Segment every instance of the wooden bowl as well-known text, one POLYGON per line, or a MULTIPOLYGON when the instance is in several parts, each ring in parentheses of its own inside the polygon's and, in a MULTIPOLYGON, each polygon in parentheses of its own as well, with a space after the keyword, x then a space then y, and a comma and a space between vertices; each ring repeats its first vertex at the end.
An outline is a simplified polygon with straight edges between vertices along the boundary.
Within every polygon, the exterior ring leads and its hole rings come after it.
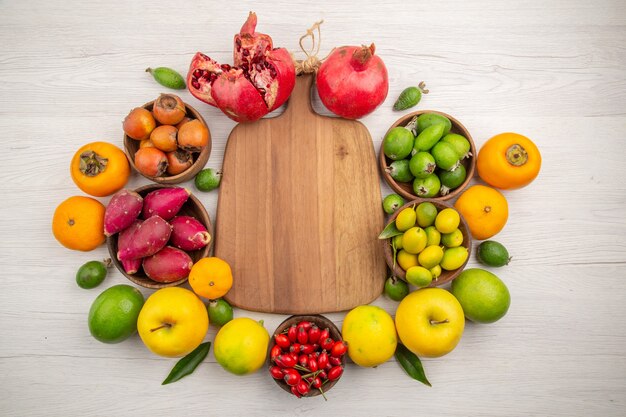
MULTIPOLYGON (((209 158, 211 150, 211 136, 209 130, 209 139, 207 145, 199 152, 193 152, 192 157, 194 162, 193 165, 181 173, 176 175, 166 175, 158 177, 150 177, 140 172, 137 168, 134 161, 135 154, 139 148, 140 141, 131 138, 124 133, 124 144, 125 152, 133 169, 150 180, 160 184, 177 184, 193 178, 198 172, 204 168, 209 158)), ((185 103, 186 111, 186 116, 192 119, 198 119, 206 126, 208 131, 208 126, 200 113, 188 104, 185 103)), ((151 112, 153 108, 154 100, 141 106, 151 112)))
MULTIPOLYGON (((126 273, 121 263, 117 258, 117 254, 118 248, 117 243, 119 234, 115 234, 107 238, 107 244, 110 256, 116 268, 127 278, 134 283, 146 288, 157 289, 181 285, 186 282, 188 278, 168 283, 163 283, 152 280, 140 269, 136 274, 130 274, 126 273)), ((208 256, 214 237, 212 226, 209 216, 201 202, 192 194, 181 208, 179 214, 193 217, 200 221, 208 230, 212 238, 209 244, 203 248, 192 252, 187 252, 192 259, 194 263, 203 258, 208 256)), ((150 192, 163 188, 168 188, 168 186, 155 184, 151 184, 139 188, 134 191, 144 197, 150 192)))
MULTIPOLYGON (((273 334, 279 334, 288 330, 292 325, 297 324, 302 321, 308 321, 316 325, 322 330, 328 328, 332 339, 336 341, 342 340, 341 332, 332 321, 321 315, 293 315, 285 320, 278 326, 273 334)), ((268 368, 274 365, 271 360, 270 353, 275 344, 275 338, 272 336, 269 345, 267 358, 268 368)), ((273 379, 280 387, 291 395, 291 388, 283 379, 279 380, 273 379)), ((341 377, 336 380, 327 382, 323 387, 324 393, 328 392, 341 378, 341 377)), ((322 394, 320 391, 312 387, 311 386, 311 391, 302 397, 314 397, 322 394)), ((341 365, 345 368, 347 354, 342 357, 342 361, 341 365)))
MULTIPOLYGON (((462 215, 459 212, 460 220, 459 228, 463 236, 463 241, 461 245, 468 249, 468 256, 465 262, 457 269, 450 271, 443 270, 438 279, 433 281, 429 287, 434 287, 441 286, 455 279, 462 271, 465 267, 471 256, 472 240, 468 225, 462 215)), ((396 263, 394 266, 393 257, 393 250, 391 244, 391 238, 381 241, 386 262, 393 275, 405 281, 406 281, 406 272, 396 263)), ((397 210, 388 220, 387 225, 394 222, 400 211, 408 207, 416 206, 423 202, 431 202, 440 211, 446 208, 453 208, 452 204, 447 202, 430 199, 418 199, 410 201, 397 210)))
MULTIPOLYGON (((454 133, 462 135, 470 142, 471 149, 470 150, 472 156, 461 161, 461 163, 465 166, 467 174, 465 181, 458 187, 451 191, 446 195, 426 199, 432 201, 445 201, 453 198, 465 189, 474 175, 475 169, 475 159, 477 152, 474 142, 468 130, 455 118, 445 113, 431 110, 421 110, 404 115, 390 127, 385 136, 395 127, 407 125, 414 116, 418 116, 425 113, 435 113, 447 117, 451 122, 451 128, 450 133, 454 133)), ((419 198, 413 191, 412 182, 405 183, 394 180, 386 170, 389 164, 393 161, 386 157, 383 151, 383 141, 379 151, 379 162, 382 175, 385 180, 393 190, 407 200, 419 198)))

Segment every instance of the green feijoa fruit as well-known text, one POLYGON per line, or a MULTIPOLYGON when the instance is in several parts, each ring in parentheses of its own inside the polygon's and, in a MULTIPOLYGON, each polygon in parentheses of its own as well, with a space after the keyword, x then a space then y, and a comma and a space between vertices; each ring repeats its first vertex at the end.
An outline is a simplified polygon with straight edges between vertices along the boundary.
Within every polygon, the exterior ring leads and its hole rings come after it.
POLYGON ((158 67, 153 69, 147 67, 146 72, 150 73, 157 82, 162 85, 169 88, 176 89, 186 89, 185 79, 176 71, 172 69, 165 67, 158 67))
POLYGON ((401 301, 409 293, 409 289, 407 283, 402 280, 392 276, 387 279, 384 286, 384 291, 387 296, 391 299, 395 301, 401 301))
POLYGON ((399 160, 408 156, 411 152, 415 138, 412 132, 404 127, 395 127, 389 131, 383 140, 383 151, 386 156, 392 160, 399 160))
POLYGON ((196 186, 198 190, 203 191, 210 191, 218 188, 221 181, 222 172, 211 168, 207 168, 200 171, 196 176, 194 181, 196 186))
POLYGON ((441 181, 442 186, 440 191, 442 195, 446 195, 452 190, 458 187, 465 181, 466 177, 466 169, 464 165, 460 164, 453 170, 451 171, 442 170, 437 173, 441 181))
POLYGON ((209 318, 209 322, 218 326, 222 326, 233 319, 233 310, 230 304, 222 298, 215 300, 210 300, 207 309, 209 318))
POLYGON ((461 159, 471 156, 470 150, 471 148, 470 142, 464 136, 454 133, 450 133, 446 135, 441 139, 442 142, 446 142, 453 146, 453 147, 459 156, 460 160, 461 159))
POLYGON ((429 152, 422 151, 414 154, 411 158, 409 162, 409 168, 412 175, 416 178, 425 178, 429 175, 433 173, 437 167, 433 156, 429 152))
POLYGON ((420 227, 425 228, 434 224, 435 219, 438 213, 436 206, 432 203, 428 202, 423 202, 418 205, 415 210, 417 218, 417 222, 420 227))
POLYGON ((427 269, 421 266, 414 266, 407 269, 406 274, 406 279, 410 284, 415 286, 421 288, 429 286, 432 282, 433 276, 431 272, 427 269))
POLYGON ((411 182, 414 178, 410 171, 409 160, 403 159, 392 162, 386 170, 389 174, 395 181, 402 182, 411 182))
POLYGON ((418 104, 421 99, 423 93, 428 95, 428 90, 424 89, 425 85, 424 82, 421 82, 418 87, 413 86, 409 87, 402 91, 400 95, 394 104, 393 109, 397 111, 405 110, 413 107, 418 104))
POLYGON ((442 136, 448 134, 451 128, 451 123, 449 119, 445 116, 434 113, 424 113, 417 118, 417 124, 416 129, 418 133, 435 124, 444 124, 444 131, 442 136))
POLYGON ((111 259, 107 259, 103 262, 99 261, 91 261, 86 263, 79 268, 76 274, 76 282, 78 286, 84 289, 91 289, 96 287, 102 283, 107 274, 107 269, 111 264, 111 259))
POLYGON ((498 267, 505 266, 510 262, 511 258, 506 248, 498 242, 488 240, 483 242, 478 246, 477 253, 478 260, 482 263, 489 266, 498 267))
POLYGON ((405 204, 405 200, 401 196, 397 194, 391 194, 386 196, 383 200, 383 210, 388 214, 394 214, 396 210, 405 204))
POLYGON ((440 140, 444 133, 445 125, 440 123, 428 127, 421 132, 415 139, 413 147, 413 154, 421 151, 428 151, 440 140))
POLYGON ((423 179, 415 179, 413 183, 413 190, 415 194, 419 197, 424 198, 431 198, 437 196, 439 192, 441 185, 439 177, 435 174, 430 174, 429 176, 423 179))
POLYGON ((429 226, 424 229, 425 233, 426 231, 427 239, 427 246, 440 245, 442 236, 440 232, 437 230, 435 226, 429 226))
POLYGON ((449 143, 443 142, 439 142, 431 149, 432 156, 433 156, 438 167, 444 170, 453 170, 458 165, 459 161, 459 157, 455 150, 449 143))

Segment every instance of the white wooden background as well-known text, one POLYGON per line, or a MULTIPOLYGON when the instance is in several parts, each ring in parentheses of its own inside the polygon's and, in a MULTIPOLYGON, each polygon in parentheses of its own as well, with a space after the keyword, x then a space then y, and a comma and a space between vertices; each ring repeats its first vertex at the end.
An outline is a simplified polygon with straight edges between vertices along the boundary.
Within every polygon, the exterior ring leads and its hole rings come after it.
MULTIPOLYGON (((620 0, 546 0, 370 1, 334 3, 321 1, 227 2, 205 1, 20 1, 0 0, 0 125, 2 152, 0 159, 0 330, 0 416, 240 415, 251 416, 321 415, 368 416, 431 415, 447 416, 590 415, 626 415, 626 138, 626 3, 620 0), (86 319, 91 302, 103 288, 128 281, 115 270, 100 288, 88 291, 76 287, 73 274, 82 263, 108 255, 104 246, 90 253, 68 252, 51 235, 51 216, 58 202, 81 193, 70 179, 68 165, 75 150, 88 141, 105 140, 121 146, 121 121, 131 108, 154 98, 163 90, 143 70, 149 66, 170 66, 185 74, 192 55, 199 49, 224 62, 230 61, 232 38, 252 8, 259 14, 259 30, 272 34, 276 44, 296 51, 299 36, 317 19, 323 18, 323 55, 334 46, 374 42, 390 73, 390 93, 382 108, 362 120, 371 132, 376 150, 388 126, 400 116, 390 109, 401 89, 425 79, 431 92, 418 107, 447 111, 467 125, 478 145, 502 131, 517 131, 535 140, 543 155, 541 176, 530 187, 505 193, 510 205, 509 223, 496 238, 507 246, 515 259, 508 267, 496 270, 513 294, 510 313, 494 325, 468 325, 458 349, 443 358, 423 361, 432 389, 408 379, 393 359, 374 370, 350 366, 325 403, 320 399, 296 400, 277 388, 266 371, 242 378, 227 373, 216 364, 212 353, 193 375, 165 388, 160 385, 175 361, 151 355, 136 336, 118 345, 100 344, 89 335, 86 319)), ((213 149, 208 166, 220 168, 227 136, 235 123, 183 92, 182 97, 201 110, 212 131, 213 149)), ((236 315, 263 319, 271 332, 286 316, 236 311, 236 315)), ((214 217, 217 198, 216 192, 198 195, 214 217)), ((393 314, 397 304, 381 297, 375 303, 393 314)), ((135 174, 128 186, 135 187, 148 181, 135 174)), ((329 315, 340 326, 345 314, 329 315)))

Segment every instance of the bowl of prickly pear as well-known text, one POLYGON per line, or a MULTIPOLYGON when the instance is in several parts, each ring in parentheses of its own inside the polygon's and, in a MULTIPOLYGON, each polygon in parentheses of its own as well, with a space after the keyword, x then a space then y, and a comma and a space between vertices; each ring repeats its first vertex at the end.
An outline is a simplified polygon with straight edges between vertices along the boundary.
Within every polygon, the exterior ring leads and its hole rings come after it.
POLYGON ((268 359, 268 369, 271 376, 280 387, 287 392, 299 398, 304 397, 324 396, 338 381, 342 376, 345 366, 348 346, 342 339, 341 333, 332 321, 321 315, 295 315, 288 318, 279 325, 270 339, 268 359))
POLYGON ((475 158, 477 151, 470 133, 461 122, 446 113, 430 110, 421 110, 403 115, 388 130, 381 144, 379 155, 379 163, 382 175, 391 188, 406 199, 425 198, 442 201, 454 198, 468 185, 475 172, 475 158))
POLYGON ((125 152, 133 169, 150 180, 160 184, 177 184, 192 179, 206 164, 209 158, 211 150, 211 136, 206 122, 200 113, 188 104, 184 103, 178 96, 171 94, 161 94, 158 98, 130 111, 123 122, 125 152))
POLYGON ((202 203, 186 189, 181 187, 151 184, 139 188, 133 191, 123 190, 113 196, 105 211, 105 232, 110 256, 117 269, 132 282, 143 287, 155 289, 181 285, 187 281, 190 270, 194 263, 209 255, 213 234, 211 221, 202 203), (123 227, 108 226, 125 223, 123 227))
POLYGON ((379 236, 386 262, 393 275, 419 288, 441 286, 454 280, 464 269, 471 255, 472 239, 468 226, 462 215, 448 202, 429 199, 414 199, 396 210, 379 236))

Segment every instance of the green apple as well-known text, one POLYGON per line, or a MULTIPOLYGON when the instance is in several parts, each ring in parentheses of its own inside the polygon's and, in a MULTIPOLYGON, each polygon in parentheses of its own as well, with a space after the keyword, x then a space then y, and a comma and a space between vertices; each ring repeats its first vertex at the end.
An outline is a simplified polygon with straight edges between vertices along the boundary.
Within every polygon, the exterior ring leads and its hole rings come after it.
POLYGON ((457 298, 460 303, 467 318, 472 321, 479 323, 492 323, 502 318, 508 311, 510 304, 510 294, 505 284, 494 274, 485 270, 477 268, 472 268, 464 271, 453 281, 451 289, 452 294, 457 298))

